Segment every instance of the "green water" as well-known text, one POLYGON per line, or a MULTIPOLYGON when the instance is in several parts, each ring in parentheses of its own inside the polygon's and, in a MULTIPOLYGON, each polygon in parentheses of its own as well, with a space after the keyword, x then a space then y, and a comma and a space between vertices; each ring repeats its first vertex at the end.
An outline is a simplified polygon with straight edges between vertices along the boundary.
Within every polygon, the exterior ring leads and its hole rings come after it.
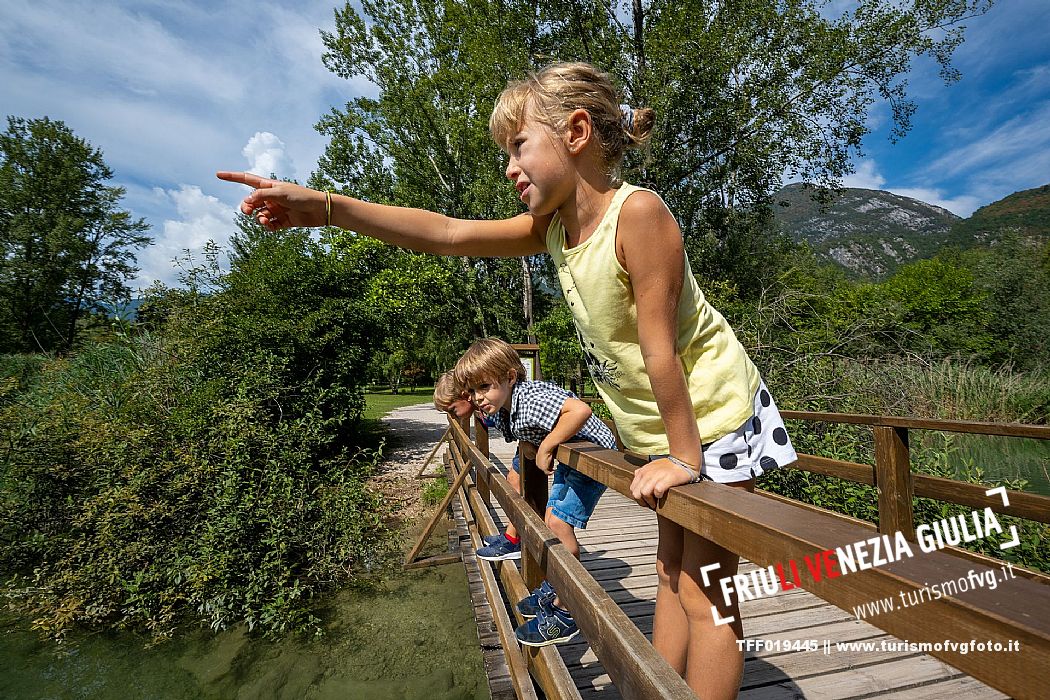
MULTIPOLYGON (((1050 497, 1050 441, 1025 438, 961 434, 952 436, 952 446, 947 455, 948 463, 956 468, 957 477, 976 467, 982 469, 985 480, 992 481, 1003 479, 1028 481, 1027 491, 1050 497)), ((920 442, 920 449, 944 450, 944 444, 931 439, 928 445, 920 442)))
POLYGON ((85 635, 60 645, 41 640, 23 620, 7 615, 0 617, 0 694, 3 700, 185 698, 391 700, 482 700, 489 697, 463 566, 456 564, 398 575, 376 593, 344 592, 333 596, 325 606, 326 636, 318 640, 287 639, 275 642, 258 639, 239 629, 213 634, 207 631, 191 631, 158 646, 144 649, 147 638, 125 633, 85 635))

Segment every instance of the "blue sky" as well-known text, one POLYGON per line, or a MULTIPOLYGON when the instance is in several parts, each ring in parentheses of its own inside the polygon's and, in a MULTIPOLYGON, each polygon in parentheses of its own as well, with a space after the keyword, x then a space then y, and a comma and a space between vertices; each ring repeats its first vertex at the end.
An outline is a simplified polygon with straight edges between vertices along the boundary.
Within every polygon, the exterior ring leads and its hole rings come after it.
MULTIPOLYGON (((321 115, 374 88, 366 82, 344 82, 322 67, 319 29, 333 30, 335 0, 186 2, 143 0, 98 0, 91 2, 48 0, 5 0, 0 33, 0 114, 59 119, 100 150, 115 173, 115 183, 128 189, 122 205, 150 223, 156 244, 138 254, 141 272, 132 287, 144 288, 156 279, 173 285, 177 272, 171 261, 185 249, 198 251, 209 238, 225 243, 243 188, 213 179, 215 169, 246 169, 305 181, 326 144, 312 128, 321 115)), ((918 106, 912 131, 898 144, 888 142, 888 109, 879 105, 869 114, 873 131, 846 185, 886 189, 936 204, 962 215, 1013 192, 1050 182, 1050 0, 1001 0, 986 16, 974 19, 954 62, 964 75, 960 82, 944 87, 931 63, 919 63, 909 81, 918 106)), ((849 6, 849 0, 837 0, 834 6, 849 6)))

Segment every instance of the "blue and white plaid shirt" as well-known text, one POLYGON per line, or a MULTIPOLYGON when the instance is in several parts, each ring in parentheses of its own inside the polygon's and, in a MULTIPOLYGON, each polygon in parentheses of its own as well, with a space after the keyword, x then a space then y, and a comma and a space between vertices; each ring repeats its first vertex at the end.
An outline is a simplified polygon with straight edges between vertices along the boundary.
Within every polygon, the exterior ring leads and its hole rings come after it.
MULTIPOLYGON (((507 442, 522 440, 538 446, 554 428, 566 398, 576 398, 574 394, 552 383, 535 381, 518 381, 513 385, 510 411, 501 410, 493 416, 495 425, 503 434, 507 442)), ((592 414, 573 440, 586 440, 609 449, 617 449, 616 441, 612 431, 599 419, 592 414)))

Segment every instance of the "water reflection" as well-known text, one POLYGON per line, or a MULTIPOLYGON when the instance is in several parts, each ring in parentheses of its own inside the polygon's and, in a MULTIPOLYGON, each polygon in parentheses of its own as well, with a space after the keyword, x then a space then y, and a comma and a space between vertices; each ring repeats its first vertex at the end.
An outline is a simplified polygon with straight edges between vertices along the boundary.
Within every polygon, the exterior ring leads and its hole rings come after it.
POLYGON ((463 566, 458 564, 401 574, 375 593, 346 591, 331 597, 323 613, 327 635, 320 640, 287 639, 275 642, 258 639, 239 628, 214 635, 204 630, 192 630, 167 643, 144 649, 147 638, 125 633, 83 635, 61 646, 41 640, 24 621, 5 614, 0 620, 0 697, 23 700, 156 698, 161 699, 200 698, 386 700, 481 700, 489 697, 463 566))

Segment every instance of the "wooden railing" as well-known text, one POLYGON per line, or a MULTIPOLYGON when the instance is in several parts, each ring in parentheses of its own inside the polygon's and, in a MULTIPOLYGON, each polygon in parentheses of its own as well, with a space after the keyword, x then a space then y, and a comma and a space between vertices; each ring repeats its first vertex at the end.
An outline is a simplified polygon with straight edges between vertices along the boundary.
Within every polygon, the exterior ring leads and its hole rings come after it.
POLYGON ((874 465, 863 464, 802 454, 793 467, 876 487, 878 491, 879 533, 903 532, 910 541, 916 540, 912 497, 924 497, 975 508, 991 507, 994 512, 1050 524, 1050 498, 1026 492, 1006 490, 1009 505, 985 495, 988 487, 912 472, 910 456, 910 430, 924 430, 1050 440, 1050 426, 963 421, 797 411, 781 411, 784 419, 841 424, 867 425, 872 428, 874 439, 874 465))
MULTIPOLYGON (((547 577, 572 611, 580 628, 624 698, 693 698, 683 680, 658 656, 643 635, 542 522, 547 496, 547 478, 530 459, 521 458, 522 495, 516 494, 487 457, 487 434, 479 425, 475 445, 458 423, 450 426, 450 466, 468 487, 461 497, 473 513, 476 538, 497 532, 487 509, 493 495, 523 536, 522 571, 504 561, 497 569, 510 598, 516 601, 547 577)), ((976 588, 924 602, 921 615, 901 609, 866 618, 866 622, 912 642, 1014 640, 1020 645, 1016 652, 981 653, 947 647, 928 652, 986 683, 1017 698, 1043 697, 1044 683, 1032 670, 1050 667, 1050 579, 1035 572, 1000 583, 995 590, 976 588)), ((658 503, 657 513, 763 567, 796 562, 871 539, 873 526, 771 494, 751 493, 707 482, 673 489, 658 503)), ((784 411, 784 418, 871 425, 876 434, 875 466, 802 455, 796 467, 876 486, 879 490, 880 533, 899 531, 914 539, 911 495, 925 496, 1045 522, 1050 518, 1050 498, 1011 491, 1009 507, 989 498, 982 487, 910 473, 907 430, 924 429, 1050 439, 1050 428, 1027 426, 784 411)), ((929 584, 1000 572, 1001 561, 955 549, 924 553, 838 577, 802 577, 801 586, 850 613, 858 606, 928 588, 929 584)), ((587 443, 566 443, 560 446, 555 458, 628 497, 634 470, 644 462, 640 458, 587 443)), ((513 640, 512 625, 505 611, 502 630, 511 670, 529 668, 549 699, 580 697, 554 647, 521 650, 513 640)))
MULTIPOLYGON (((458 477, 469 471, 464 499, 472 506, 478 544, 482 535, 496 534, 496 527, 488 513, 487 497, 494 496, 522 537, 521 573, 510 561, 495 566, 511 600, 522 599, 545 578, 556 588, 623 697, 627 699, 690 699, 695 697, 684 681, 653 648, 645 637, 579 562, 544 524, 543 518, 547 497, 547 478, 528 457, 521 457, 522 493, 518 494, 459 425, 452 421, 450 446, 451 465, 458 477)), ((580 698, 575 685, 555 647, 521 648, 514 638, 509 619, 496 619, 508 658, 508 665, 516 689, 525 685, 523 679, 515 679, 515 668, 520 660, 533 674, 549 700, 580 698)), ((505 615, 497 595, 493 606, 505 615)))

